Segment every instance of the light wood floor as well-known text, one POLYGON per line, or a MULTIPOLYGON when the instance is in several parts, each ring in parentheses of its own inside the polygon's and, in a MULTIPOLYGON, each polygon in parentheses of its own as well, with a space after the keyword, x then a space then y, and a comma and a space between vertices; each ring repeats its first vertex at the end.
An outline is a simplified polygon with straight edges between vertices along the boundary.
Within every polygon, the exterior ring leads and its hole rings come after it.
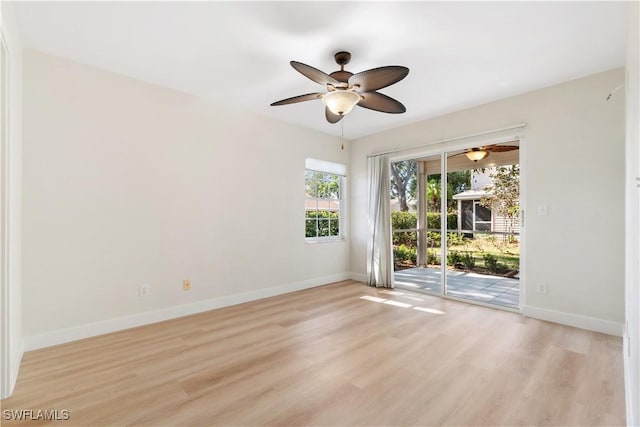
MULTIPOLYGON (((333 425, 337 426, 366 425, 623 425, 625 421, 621 338, 525 318, 517 314, 421 295, 377 290, 356 282, 348 281, 26 353, 14 395, 2 402, 2 409, 69 409, 70 420, 53 423, 60 425, 333 425)), ((17 424, 3 420, 2 425, 17 424)))

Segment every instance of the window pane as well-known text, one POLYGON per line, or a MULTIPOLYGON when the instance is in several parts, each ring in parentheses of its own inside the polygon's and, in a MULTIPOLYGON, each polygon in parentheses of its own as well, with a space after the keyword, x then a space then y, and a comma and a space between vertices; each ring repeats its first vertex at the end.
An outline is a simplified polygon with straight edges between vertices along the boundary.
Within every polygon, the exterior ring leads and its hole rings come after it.
POLYGON ((476 230, 479 231, 491 231, 491 223, 489 222, 476 222, 476 230))
POLYGON ((305 174, 305 189, 307 196, 313 198, 318 197, 318 187, 322 180, 322 174, 317 172, 307 171, 305 174))
POLYGON ((327 219, 319 219, 318 222, 318 236, 321 237, 325 237, 330 236, 329 229, 329 220, 327 219))
POLYGON ((310 237, 316 237, 316 220, 311 219, 313 220, 306 220, 305 223, 305 237, 309 238, 310 237))
POLYGON ((491 221, 491 210, 478 204, 476 204, 476 221, 491 221))
POLYGON ((320 183, 318 184, 317 197, 328 199, 339 199, 339 177, 335 175, 324 174, 320 183))
POLYGON ((335 218, 330 220, 330 235, 333 236, 338 236, 340 235, 339 230, 339 220, 336 216, 335 218))
POLYGON ((473 205, 472 201, 462 201, 461 205, 462 209, 462 229, 467 230, 473 230, 473 205))
POLYGON ((330 200, 326 199, 317 199, 317 209, 321 211, 329 211, 330 209, 330 200))

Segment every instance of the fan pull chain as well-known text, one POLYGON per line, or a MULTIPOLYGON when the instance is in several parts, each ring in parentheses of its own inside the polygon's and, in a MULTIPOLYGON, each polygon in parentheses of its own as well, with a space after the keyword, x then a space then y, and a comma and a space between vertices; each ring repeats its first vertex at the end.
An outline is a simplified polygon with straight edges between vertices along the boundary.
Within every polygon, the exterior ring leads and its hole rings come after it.
POLYGON ((343 120, 341 122, 341 149, 343 152, 344 148, 344 117, 343 120))

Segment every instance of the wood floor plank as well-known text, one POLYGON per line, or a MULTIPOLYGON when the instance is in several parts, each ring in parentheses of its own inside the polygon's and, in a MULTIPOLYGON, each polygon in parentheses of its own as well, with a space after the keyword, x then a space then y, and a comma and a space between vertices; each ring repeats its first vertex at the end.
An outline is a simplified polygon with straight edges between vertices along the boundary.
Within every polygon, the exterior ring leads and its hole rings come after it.
POLYGON ((314 425, 510 425, 625 425, 622 347, 620 338, 530 319, 512 313, 401 291, 370 288, 352 280, 333 284, 25 353, 14 395, 0 402, 3 410, 69 410, 71 419, 64 421, 2 420, 2 425, 57 425, 74 426, 101 425, 179 426, 314 425))

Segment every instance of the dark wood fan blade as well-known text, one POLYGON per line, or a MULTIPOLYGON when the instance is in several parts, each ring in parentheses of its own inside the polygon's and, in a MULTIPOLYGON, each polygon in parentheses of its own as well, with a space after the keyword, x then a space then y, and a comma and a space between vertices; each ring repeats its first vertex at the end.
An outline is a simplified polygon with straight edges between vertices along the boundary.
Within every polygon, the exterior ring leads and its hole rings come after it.
POLYGON ((340 83, 337 80, 325 73, 315 68, 300 62, 294 61, 290 61, 290 65, 299 72, 308 78, 317 83, 324 85, 328 84, 337 85, 340 83))
POLYGON ((359 93, 364 98, 356 105, 366 108, 377 111, 396 114, 406 112, 406 107, 398 101, 386 95, 376 92, 359 93))
POLYGON ((349 86, 359 85, 358 91, 362 92, 375 91, 396 83, 403 79, 408 75, 409 71, 408 67, 398 66, 386 66, 368 70, 355 74, 349 78, 349 86))
POLYGON ((518 150, 520 146, 508 145, 492 145, 484 147, 483 148, 484 150, 492 152, 504 152, 518 150))
POLYGON ((272 106, 276 106, 290 104, 295 103, 312 100, 321 98, 323 94, 321 93, 310 93, 285 99, 269 104, 272 106))
POLYGON ((342 119, 344 117, 343 116, 335 114, 330 111, 328 107, 325 107, 325 114, 326 118, 329 123, 336 123, 342 119))

